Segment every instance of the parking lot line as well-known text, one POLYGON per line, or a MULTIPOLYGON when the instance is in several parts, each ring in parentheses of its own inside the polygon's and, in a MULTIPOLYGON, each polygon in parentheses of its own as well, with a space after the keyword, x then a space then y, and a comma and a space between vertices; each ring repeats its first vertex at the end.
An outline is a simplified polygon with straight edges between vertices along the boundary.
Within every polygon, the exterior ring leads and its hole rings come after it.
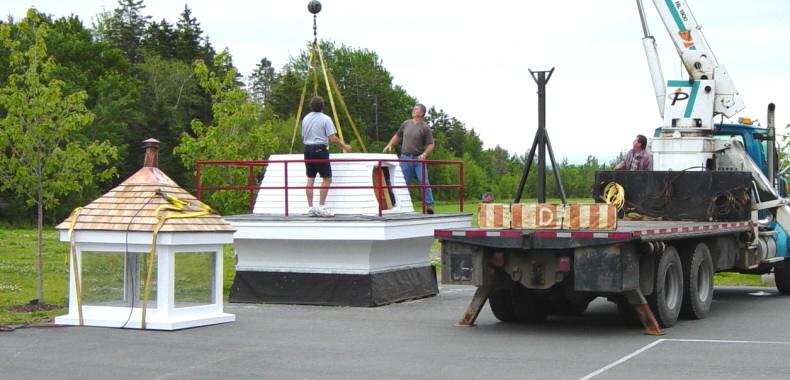
POLYGON ((734 340, 720 340, 698 339, 662 339, 663 341, 682 342, 690 342, 713 343, 724 343, 747 344, 765 344, 786 345, 790 345, 790 342, 778 341, 756 341, 734 340))
POLYGON ((703 343, 719 343, 742 344, 756 344, 779 345, 790 345, 790 342, 778 341, 757 341, 735 340, 696 339, 666 339, 662 338, 655 341, 619 359, 579 379, 582 380, 587 380, 599 375, 608 370, 623 363, 663 342, 680 342, 703 343))
POLYGON ((584 380, 590 379, 620 364, 661 343, 665 339, 659 339, 615 361, 606 366, 599 369, 579 379, 584 380))

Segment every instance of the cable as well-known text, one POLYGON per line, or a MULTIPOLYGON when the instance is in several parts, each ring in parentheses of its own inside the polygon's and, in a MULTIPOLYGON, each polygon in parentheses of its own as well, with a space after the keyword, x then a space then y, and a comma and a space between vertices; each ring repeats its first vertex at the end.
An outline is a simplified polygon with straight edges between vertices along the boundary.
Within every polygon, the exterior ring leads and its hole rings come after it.
MULTIPOLYGON (((680 220, 698 220, 702 215, 679 212, 673 208, 673 202, 680 202, 681 206, 695 199, 693 193, 680 198, 675 192, 674 183, 691 170, 705 168, 702 166, 693 166, 667 176, 664 180, 660 190, 651 194, 646 194, 643 201, 638 204, 626 200, 624 192, 620 194, 621 190, 617 189, 618 184, 614 182, 607 184, 602 193, 602 198, 606 203, 618 205, 621 200, 623 206, 617 207, 624 210, 624 219, 631 220, 661 220, 667 216, 667 211, 673 212, 673 219, 680 220)), ((740 213, 749 203, 748 189, 742 186, 721 190, 711 195, 707 202, 707 208, 705 212, 705 218, 709 220, 722 220, 740 213)), ((703 188, 713 189, 713 176, 707 176, 707 186, 700 184, 703 188)), ((705 199, 700 199, 701 203, 705 202, 705 199)))
MULTIPOLYGON (((131 288, 131 303, 129 313, 126 320, 123 325, 120 326, 119 329, 124 329, 130 321, 134 308, 135 302, 137 298, 137 288, 138 284, 135 280, 136 278, 135 273, 132 272, 132 265, 125 265, 125 271, 127 278, 131 279, 132 284, 130 284, 131 288)), ((129 257, 128 239, 129 235, 129 230, 132 222, 139 214, 155 197, 149 197, 145 204, 141 207, 127 223, 125 233, 125 245, 124 260, 127 261, 129 257)), ((137 255, 142 254, 139 251, 135 257, 137 260, 137 255)), ((157 192, 161 190, 158 188, 157 192)))

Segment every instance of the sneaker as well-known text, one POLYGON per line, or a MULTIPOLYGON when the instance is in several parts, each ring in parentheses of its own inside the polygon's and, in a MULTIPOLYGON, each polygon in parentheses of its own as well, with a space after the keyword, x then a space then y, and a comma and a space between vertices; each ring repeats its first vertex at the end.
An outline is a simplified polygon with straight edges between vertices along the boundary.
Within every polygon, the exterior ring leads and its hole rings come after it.
POLYGON ((434 211, 432 207, 427 207, 426 211, 428 215, 429 214, 434 214, 434 211))
POLYGON ((315 217, 315 216, 319 216, 319 211, 318 207, 310 207, 306 216, 315 217))
POLYGON ((334 217, 334 215, 330 209, 322 206, 320 206, 317 210, 317 216, 322 217, 334 217))

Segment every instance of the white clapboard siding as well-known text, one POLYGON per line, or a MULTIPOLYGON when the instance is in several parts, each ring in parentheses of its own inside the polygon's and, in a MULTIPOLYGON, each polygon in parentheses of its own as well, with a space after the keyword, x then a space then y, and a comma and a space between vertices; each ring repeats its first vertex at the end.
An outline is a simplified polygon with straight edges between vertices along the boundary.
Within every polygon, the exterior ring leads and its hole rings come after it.
MULTIPOLYGON (((330 159, 338 161, 332 161, 332 170, 333 174, 332 187, 329 191, 326 204, 335 214, 347 214, 352 215, 367 214, 371 215, 378 214, 378 203, 373 187, 373 170, 379 166, 379 160, 383 160, 382 166, 389 169, 390 183, 396 186, 406 186, 396 155, 392 154, 360 153, 349 153, 347 154, 331 154, 330 159), (368 188, 361 189, 340 189, 335 186, 364 186, 368 188), (343 162, 343 160, 370 160, 362 162, 343 162)), ((262 189, 258 192, 253 213, 283 215, 285 211, 285 189, 262 189)), ((283 187, 285 183, 285 163, 270 163, 266 169, 261 187, 283 187)), ((394 213, 413 212, 414 208, 407 188, 391 189, 394 196, 392 200, 393 206, 391 210, 384 210, 384 213, 394 213)), ((288 207, 289 215, 305 214, 308 210, 305 189, 288 189, 288 207)), ((306 176, 304 162, 289 162, 288 167, 288 187, 306 187, 306 176)), ((269 161, 296 161, 303 160, 303 154, 291 154, 289 155, 271 155, 269 161)), ((320 189, 314 189, 314 206, 318 205, 320 189)), ((321 186, 321 177, 317 176, 314 186, 321 186)))

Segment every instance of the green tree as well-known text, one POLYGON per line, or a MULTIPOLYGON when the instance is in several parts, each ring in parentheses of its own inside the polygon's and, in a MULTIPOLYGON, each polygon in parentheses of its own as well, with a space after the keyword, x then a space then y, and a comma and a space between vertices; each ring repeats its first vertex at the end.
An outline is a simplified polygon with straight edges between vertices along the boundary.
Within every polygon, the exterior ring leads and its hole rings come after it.
POLYGON ((87 95, 84 91, 64 95, 62 81, 50 79, 50 75, 56 66, 48 56, 45 38, 49 27, 32 8, 17 26, 14 34, 10 24, 0 25, 0 38, 4 47, 9 50, 11 69, 7 85, 0 90, 0 104, 5 116, 0 122, 0 190, 10 190, 25 198, 28 204, 37 208, 37 226, 38 234, 37 267, 38 276, 37 299, 39 303, 44 303, 43 284, 43 210, 52 208, 58 204, 58 197, 79 189, 86 184, 93 182, 95 178, 106 179, 115 173, 114 168, 99 168, 95 166, 108 166, 117 154, 117 150, 107 142, 100 143, 96 142, 83 145, 73 137, 92 122, 93 116, 84 105, 87 95))
POLYGON ((271 99, 271 87, 275 76, 275 72, 271 62, 265 56, 256 66, 249 79, 250 85, 249 91, 253 100, 262 106, 271 99))
POLYGON ((489 180, 486 176, 476 160, 472 159, 471 155, 467 154, 463 154, 464 168, 464 173, 465 197, 471 199, 479 199, 485 191, 491 191, 489 180))
POLYGON ((169 24, 164 18, 159 22, 151 22, 146 29, 142 42, 142 47, 151 54, 156 54, 162 58, 169 59, 176 58, 176 34, 171 24, 169 24))
POLYGON ((299 103, 300 95, 306 74, 298 72, 292 67, 286 66, 283 71, 277 74, 271 89, 271 96, 266 105, 270 108, 274 116, 281 119, 287 118, 296 114, 299 103))
MULTIPOLYGON (((343 96, 356 125, 367 145, 376 145, 372 142, 379 140, 388 140, 395 132, 403 120, 410 117, 410 111, 416 100, 407 94, 403 88, 394 84, 392 76, 383 66, 377 54, 366 49, 355 49, 345 46, 336 47, 332 41, 321 41, 320 44, 328 70, 333 74, 340 92, 343 96)), ((300 95, 305 81, 309 80, 308 91, 303 109, 308 109, 309 98, 313 95, 319 95, 327 98, 326 90, 318 58, 314 58, 314 63, 319 71, 319 86, 313 87, 315 71, 309 71, 309 46, 307 50, 291 60, 275 77, 271 89, 271 101, 266 103, 273 108, 274 115, 281 118, 286 118, 295 114, 299 106, 300 95)), ((352 133, 344 113, 338 104, 339 119, 346 139, 351 140, 352 133)), ((326 110, 331 114, 331 109, 326 110)))
POLYGON ((142 11, 145 7, 142 0, 118 0, 118 7, 113 10, 112 15, 108 18, 100 21, 101 28, 100 29, 104 34, 102 37, 115 46, 121 49, 129 61, 135 63, 139 62, 142 58, 140 50, 141 44, 146 31, 146 27, 150 16, 143 15, 142 11))
MULTIPOLYGON (((52 21, 46 20, 49 27, 46 40, 48 54, 58 63, 51 73, 51 78, 60 80, 64 83, 63 92, 71 93, 83 90, 87 92, 88 97, 84 103, 95 116, 94 121, 74 137, 85 143, 93 141, 108 141, 119 149, 118 168, 125 176, 139 169, 139 160, 133 162, 128 159, 129 146, 138 146, 139 142, 151 136, 145 136, 141 139, 131 133, 145 123, 144 112, 139 109, 142 82, 134 78, 134 68, 125 57, 122 51, 106 42, 97 41, 94 34, 74 15, 52 21)), ((96 182, 84 188, 81 193, 69 195, 55 211, 55 216, 59 218, 68 213, 74 206, 95 198, 98 194, 112 186, 112 181, 106 183, 96 182)))
POLYGON ((186 3, 179 19, 176 24, 175 43, 175 57, 185 62, 190 63, 197 59, 201 59, 205 58, 204 51, 201 46, 203 32, 197 19, 193 17, 191 10, 186 3))
MULTIPOLYGON (((199 120, 192 120, 191 127, 194 137, 188 134, 182 134, 181 143, 174 151, 180 157, 185 167, 192 170, 198 160, 255 160, 264 158, 277 147, 277 140, 272 133, 272 121, 263 119, 261 109, 236 82, 236 73, 233 69, 221 75, 209 70, 208 66, 202 62, 196 62, 195 73, 199 83, 211 95, 213 102, 213 122, 210 126, 199 120)), ((215 168, 208 168, 200 174, 203 182, 218 185, 247 185, 247 168, 215 168)), ((247 206, 248 192, 212 192, 207 198, 208 202, 222 212, 243 212, 247 206)), ((230 66, 230 55, 226 50, 215 57, 215 67, 230 66)))
MULTIPOLYGON (((174 59, 163 59, 156 55, 146 55, 142 63, 137 65, 139 78, 143 81, 142 96, 138 105, 145 110, 145 122, 139 129, 134 131, 132 141, 141 141, 150 137, 156 137, 162 144, 159 160, 159 166, 164 172, 169 173, 177 183, 181 183, 185 180, 184 169, 179 159, 173 156, 171 152, 179 143, 181 134, 187 130, 191 119, 193 118, 192 109, 193 104, 202 101, 201 95, 202 91, 198 87, 193 70, 187 63, 174 59)), ((142 161, 142 151, 136 151, 131 153, 132 163, 138 163, 142 161)))
POLYGON ((462 157, 464 154, 464 146, 468 133, 463 123, 457 119, 449 115, 442 109, 437 110, 433 106, 429 108, 426 117, 426 121, 429 126, 436 131, 444 133, 447 138, 447 149, 451 151, 456 157, 462 157))

